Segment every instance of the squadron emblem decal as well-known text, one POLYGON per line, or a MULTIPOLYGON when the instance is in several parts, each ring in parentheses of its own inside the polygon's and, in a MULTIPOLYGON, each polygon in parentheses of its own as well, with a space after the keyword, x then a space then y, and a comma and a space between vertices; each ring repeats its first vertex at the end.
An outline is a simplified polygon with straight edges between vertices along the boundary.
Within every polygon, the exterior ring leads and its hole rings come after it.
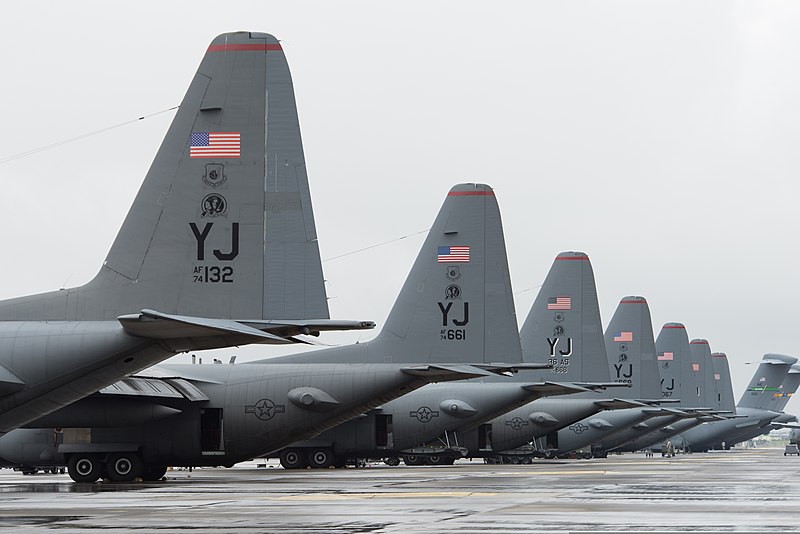
POLYGON ((201 203, 202 210, 201 217, 212 217, 225 216, 227 209, 227 200, 221 195, 216 193, 212 193, 205 196, 201 203))
POLYGON ((253 413, 259 420, 266 421, 272 419, 277 414, 285 413, 285 405, 277 405, 269 399, 261 399, 254 404, 256 405, 245 406, 245 413, 253 413))
POLYGON ((460 299, 462 292, 461 287, 455 284, 450 284, 445 290, 445 299, 447 300, 460 299))
POLYGON ((211 163, 205 165, 205 172, 203 178, 203 182, 212 187, 215 188, 224 183, 227 179, 224 173, 224 164, 211 163))
POLYGON ((449 280, 453 281, 457 280, 461 278, 461 272, 459 266, 448 266, 446 272, 446 276, 449 280))

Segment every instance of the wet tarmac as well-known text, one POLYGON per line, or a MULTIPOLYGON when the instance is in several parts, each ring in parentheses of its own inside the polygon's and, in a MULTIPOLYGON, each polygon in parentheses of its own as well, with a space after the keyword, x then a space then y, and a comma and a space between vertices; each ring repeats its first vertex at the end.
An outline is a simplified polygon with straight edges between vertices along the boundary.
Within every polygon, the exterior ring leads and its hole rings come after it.
POLYGON ((7 470, 0 470, 0 528, 4 532, 31 532, 54 530, 65 533, 90 532, 221 532, 242 533, 381 532, 468 533, 478 532, 669 531, 800 531, 800 457, 784 457, 782 449, 753 449, 677 456, 671 459, 632 454, 592 460, 542 461, 529 465, 490 465, 462 460, 453 466, 417 467, 375 465, 360 469, 345 469, 286 471, 271 462, 266 468, 251 462, 231 468, 169 471, 165 482, 122 485, 108 483, 75 484, 65 475, 24 475, 7 470))

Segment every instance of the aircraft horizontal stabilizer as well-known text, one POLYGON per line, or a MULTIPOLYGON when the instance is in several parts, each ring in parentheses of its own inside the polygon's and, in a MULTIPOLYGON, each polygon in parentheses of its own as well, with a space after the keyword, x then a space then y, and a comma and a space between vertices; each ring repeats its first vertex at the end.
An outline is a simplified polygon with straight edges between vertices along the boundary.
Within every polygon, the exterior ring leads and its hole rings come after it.
POLYGON ((689 418, 694 416, 683 411, 676 409, 660 407, 655 407, 653 408, 643 408, 642 412, 654 417, 657 416, 667 415, 668 416, 680 416, 689 418))
POLYGON ((318 336, 322 331, 345 331, 374 329, 377 324, 373 321, 354 321, 319 319, 312 320, 272 320, 256 321, 248 320, 238 321, 239 323, 256 329, 262 331, 266 331, 282 337, 288 337, 301 334, 306 335, 318 336))
POLYGON ((145 309, 138 314, 123 315, 117 318, 126 332, 135 336, 162 340, 192 338, 198 338, 225 335, 231 335, 243 337, 242 343, 293 343, 295 340, 285 338, 268 332, 264 332, 232 320, 171 315, 145 309))
POLYGON ((576 382, 575 384, 577 385, 593 391, 604 390, 608 388, 625 387, 630 388, 631 384, 627 383, 615 382, 576 382))
POLYGON ((413 376, 434 377, 440 377, 444 380, 453 380, 483 377, 493 375, 489 372, 470 365, 462 365, 454 364, 450 365, 436 364, 424 364, 422 365, 409 366, 401 368, 402 372, 413 376))
POLYGON ((603 399, 595 401, 595 404, 607 410, 612 410, 628 408, 635 408, 644 406, 648 406, 643 403, 628 399, 621 399, 615 398, 613 399, 603 399))
POLYGON ((560 383, 547 381, 539 383, 523 385, 523 389, 536 392, 547 396, 562 395, 585 392, 591 390, 572 383, 560 383))
POLYGON ((532 370, 551 369, 553 366, 549 364, 523 363, 518 363, 512 364, 491 362, 493 363, 475 363, 471 365, 495 374, 510 376, 524 370, 532 370))

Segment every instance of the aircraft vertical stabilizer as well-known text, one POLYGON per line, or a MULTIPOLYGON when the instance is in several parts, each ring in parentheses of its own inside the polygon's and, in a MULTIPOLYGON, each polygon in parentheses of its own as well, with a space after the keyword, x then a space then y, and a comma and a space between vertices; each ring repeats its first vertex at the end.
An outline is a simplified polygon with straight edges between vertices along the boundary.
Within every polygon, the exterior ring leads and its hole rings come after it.
POLYGON ((291 75, 280 42, 270 34, 242 32, 220 35, 211 42, 129 212, 97 276, 81 287, 10 300, 0 304, 0 320, 110 320, 148 308, 172 315, 236 319, 328 319, 328 311, 291 75))
POLYGON ((756 371, 742 396, 737 404, 737 408, 753 408, 767 410, 770 402, 787 375, 792 365, 797 363, 797 358, 785 355, 768 353, 764 355, 756 371))
POLYGON ((483 184, 458 184, 451 189, 444 202, 380 333, 374 340, 356 345, 276 358, 271 361, 292 362, 439 363, 518 363, 522 359, 500 211, 492 188, 483 184))
POLYGON ((712 404, 712 406, 722 411, 735 413, 736 407, 728 361, 725 353, 718 352, 711 355, 712 364, 714 372, 716 400, 717 404, 712 404))
POLYGON ((688 408, 701 406, 699 397, 700 391, 698 386, 693 388, 689 385, 694 384, 689 341, 684 325, 680 323, 672 322, 664 325, 656 340, 657 357, 661 379, 663 398, 680 398, 680 406, 688 408), (687 396, 686 391, 692 391, 687 396))
POLYGON ((711 364, 711 350, 708 341, 704 339, 692 339, 690 343, 691 373, 693 378, 693 382, 699 389, 699 405, 705 407, 711 408, 714 404, 714 385, 713 368, 711 364))
POLYGON ((767 409, 778 412, 782 412, 785 408, 791 398, 800 386, 800 365, 793 364, 778 391, 773 394, 772 401, 767 409))
POLYGON ((620 302, 605 332, 605 340, 612 380, 631 384, 630 397, 636 399, 661 399, 660 379, 651 319, 648 303, 644 297, 636 296, 625 296, 620 302))
POLYGON ((564 382, 610 382, 608 365, 593 271, 588 256, 582 252, 562 252, 556 257, 520 331, 524 361, 531 363, 552 363, 553 369, 544 372, 543 379, 564 382))

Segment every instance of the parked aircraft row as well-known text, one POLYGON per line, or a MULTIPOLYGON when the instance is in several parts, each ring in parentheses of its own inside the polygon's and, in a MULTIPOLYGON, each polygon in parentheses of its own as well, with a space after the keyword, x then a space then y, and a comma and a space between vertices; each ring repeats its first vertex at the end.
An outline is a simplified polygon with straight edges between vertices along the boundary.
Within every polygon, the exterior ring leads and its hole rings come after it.
POLYGON ((727 359, 701 339, 690 340, 682 323, 667 323, 655 340, 647 302, 642 296, 623 297, 605 332, 602 327, 591 262, 584 252, 559 253, 521 329, 517 325, 500 211, 492 188, 483 184, 458 184, 449 191, 386 322, 374 341, 241 364, 199 365, 155 364, 179 352, 255 343, 301 343, 322 331, 373 328, 371 321, 341 321, 329 319, 292 81, 281 45, 272 35, 241 32, 221 35, 211 43, 148 174, 97 277, 82 287, 0 302, 0 464, 21 468, 66 465, 74 481, 160 479, 169 466, 231 465, 254 457, 277 456, 285 468, 344 466, 368 458, 413 465, 451 463, 461 456, 519 462, 535 456, 598 455, 651 447, 668 438, 692 451, 731 445, 793 418, 781 412, 800 382, 796 358, 766 354, 742 399, 734 406, 727 359))

